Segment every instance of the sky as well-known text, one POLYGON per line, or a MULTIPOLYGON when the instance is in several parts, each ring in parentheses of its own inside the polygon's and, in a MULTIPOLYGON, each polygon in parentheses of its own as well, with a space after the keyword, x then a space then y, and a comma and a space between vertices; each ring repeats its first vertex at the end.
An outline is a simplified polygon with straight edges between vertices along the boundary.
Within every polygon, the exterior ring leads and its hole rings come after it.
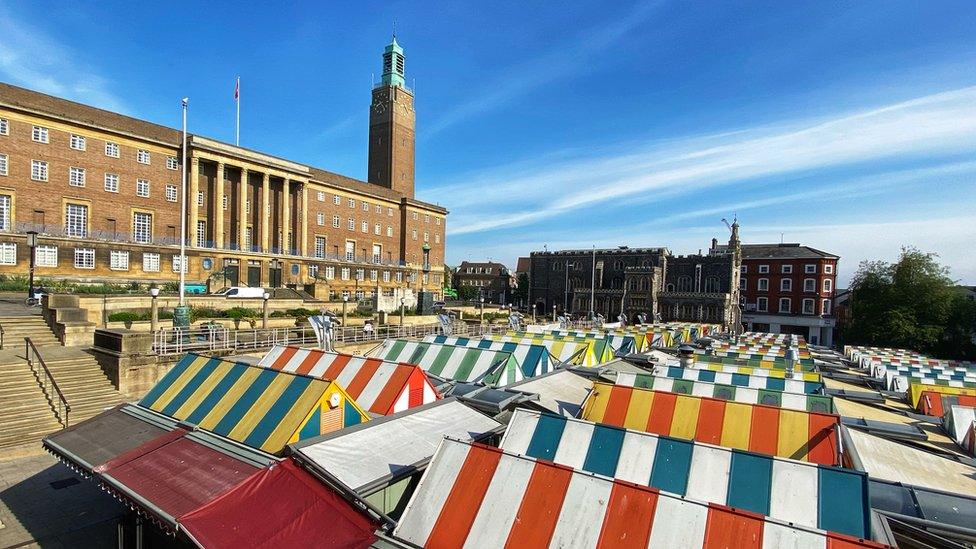
POLYGON ((241 77, 241 145, 361 179, 365 177, 370 90, 381 70, 381 54, 394 29, 406 55, 407 83, 415 90, 417 119, 417 198, 448 207, 447 262, 492 259, 514 267, 517 256, 544 249, 664 245, 677 254, 693 253, 729 236, 722 219, 738 218, 744 243, 799 242, 841 256, 838 285, 845 286, 862 260, 895 260, 904 245, 936 253, 959 282, 976 285, 976 3, 969 1, 747 2, 470 2, 333 2, 176 4, 113 1, 65 3, 7 1, 0 3, 0 80, 178 128, 181 97, 190 97, 190 132, 234 142, 234 78, 241 77))

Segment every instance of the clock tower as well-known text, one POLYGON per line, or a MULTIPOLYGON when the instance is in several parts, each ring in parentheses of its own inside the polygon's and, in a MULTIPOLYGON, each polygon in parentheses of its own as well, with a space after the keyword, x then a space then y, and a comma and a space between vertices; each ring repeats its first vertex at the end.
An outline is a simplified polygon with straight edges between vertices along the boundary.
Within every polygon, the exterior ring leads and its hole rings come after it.
POLYGON ((392 42, 386 46, 383 56, 383 70, 381 82, 373 88, 369 122, 368 182, 390 188, 409 198, 414 198, 414 179, 415 117, 413 93, 405 86, 403 49, 396 41, 394 34, 392 42))

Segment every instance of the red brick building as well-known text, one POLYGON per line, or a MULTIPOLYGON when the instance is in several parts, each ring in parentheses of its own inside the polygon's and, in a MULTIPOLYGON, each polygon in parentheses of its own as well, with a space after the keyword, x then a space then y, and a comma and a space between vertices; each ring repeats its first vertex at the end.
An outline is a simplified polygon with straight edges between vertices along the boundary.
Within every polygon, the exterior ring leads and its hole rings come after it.
POLYGON ((413 94, 404 84, 403 50, 394 42, 384 51, 384 74, 372 95, 367 183, 309 165, 191 134, 186 141, 187 165, 182 164, 182 131, 6 84, 0 83, 0 273, 26 275, 29 256, 25 232, 39 232, 36 275, 85 282, 170 282, 178 279, 183 171, 187 174, 186 269, 188 283, 202 283, 220 278, 219 284, 277 287, 285 285, 313 287, 332 297, 347 293, 362 297, 378 289, 390 295, 395 288, 427 289, 439 297, 442 289, 447 209, 414 197, 414 127, 413 94))
MULTIPOLYGON (((836 322, 832 305, 835 292, 839 256, 796 243, 775 244, 743 244, 739 283, 743 310, 743 322, 746 330, 802 335, 809 343, 830 346, 833 341, 833 332, 836 322)), ((724 249, 715 243, 712 250, 724 249)))

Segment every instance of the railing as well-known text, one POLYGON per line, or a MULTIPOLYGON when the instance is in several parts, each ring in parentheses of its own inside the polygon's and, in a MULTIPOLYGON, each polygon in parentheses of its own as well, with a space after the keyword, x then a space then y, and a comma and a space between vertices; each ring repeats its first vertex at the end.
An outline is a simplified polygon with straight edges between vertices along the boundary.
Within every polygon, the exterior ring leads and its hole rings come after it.
MULTIPOLYGON (((221 326, 200 326, 189 328, 164 328, 153 333, 153 349, 159 355, 176 355, 191 352, 227 352, 231 353, 267 349, 277 345, 313 346, 320 344, 315 330, 310 326, 280 328, 235 330, 221 326)), ((332 343, 378 343, 389 338, 412 338, 417 339, 430 335, 444 334, 441 324, 405 325, 390 324, 377 326, 370 332, 359 326, 332 327, 332 343)), ((475 324, 457 323, 452 326, 452 336, 477 336, 508 331, 508 325, 475 324)))
POLYGON ((34 344, 29 337, 25 337, 25 354, 28 364, 46 397, 55 415, 62 427, 68 427, 71 408, 68 402, 34 344), (39 368, 34 366, 39 364, 39 368), (49 390, 48 385, 53 391, 49 390))
POLYGON ((4 339, 5 333, 2 324, 0 324, 0 349, 1 351, 4 347, 4 339))

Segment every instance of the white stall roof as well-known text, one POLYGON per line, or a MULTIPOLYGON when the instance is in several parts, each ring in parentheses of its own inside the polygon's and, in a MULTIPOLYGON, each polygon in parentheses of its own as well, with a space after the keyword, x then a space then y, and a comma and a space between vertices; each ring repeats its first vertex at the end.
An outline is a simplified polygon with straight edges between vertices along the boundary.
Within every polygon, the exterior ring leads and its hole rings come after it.
POLYGON ((478 440, 491 431, 501 430, 502 425, 491 418, 454 399, 445 399, 433 403, 371 421, 349 428, 292 445, 299 458, 310 461, 354 491, 366 495, 411 472, 418 464, 423 466, 434 453, 439 443, 445 436, 465 440, 478 440))
POLYGON ((568 417, 576 417, 592 387, 592 380, 567 370, 560 369, 548 374, 539 376, 510 386, 507 388, 538 394, 540 399, 534 403, 549 411, 568 417))

